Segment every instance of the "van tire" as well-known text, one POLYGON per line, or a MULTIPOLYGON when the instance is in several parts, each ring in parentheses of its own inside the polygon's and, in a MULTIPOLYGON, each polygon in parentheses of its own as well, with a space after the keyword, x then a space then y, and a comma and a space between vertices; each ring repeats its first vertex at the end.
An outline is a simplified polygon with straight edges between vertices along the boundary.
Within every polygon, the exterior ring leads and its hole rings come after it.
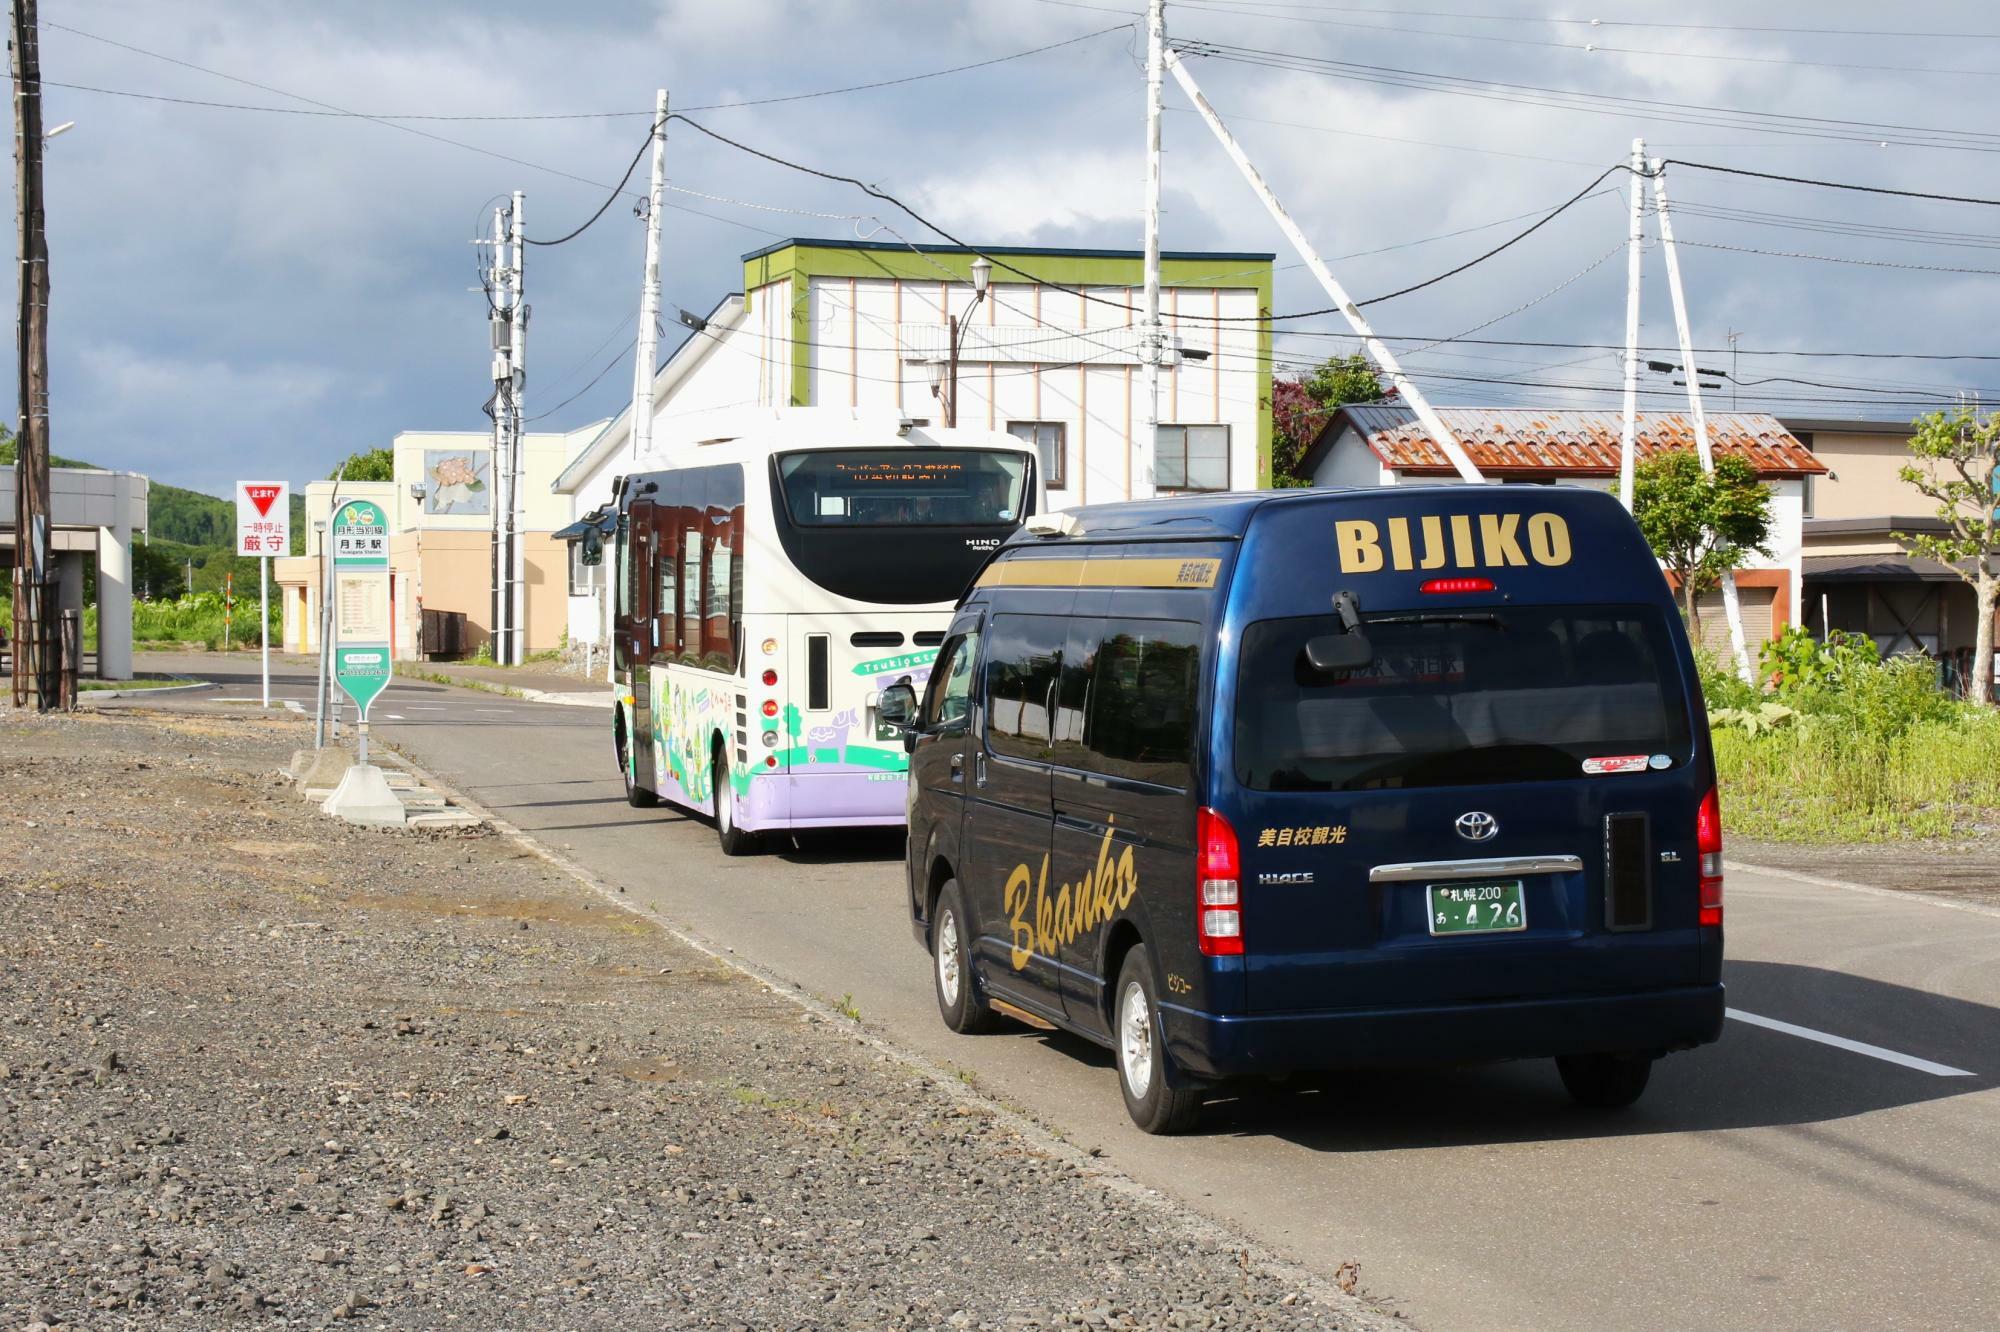
POLYGON ((637 785, 634 780, 627 732, 622 717, 614 727, 614 745, 616 757, 623 781, 627 806, 638 808, 648 808, 657 807, 659 800, 657 794, 637 785))
POLYGON ((955 880, 947 880, 942 886, 933 911, 930 933, 934 987, 940 1012, 947 1027, 959 1034, 982 1034, 996 1029, 1000 1020, 980 992, 972 965, 972 945, 974 936, 961 889, 955 880))
POLYGON ((752 854, 756 848, 756 837, 735 826, 727 757, 724 747, 719 743, 713 752, 711 813, 718 833, 719 845, 724 855, 734 857, 752 854))
POLYGON ((1202 1107, 1202 1096, 1196 1088, 1172 1085, 1179 1081, 1170 1067, 1153 968, 1147 948, 1142 943, 1128 950, 1123 960, 1113 997, 1113 1053, 1125 1106, 1134 1123, 1146 1133, 1165 1136, 1185 1132, 1196 1124, 1202 1107))
POLYGON ((1626 1108, 1636 1102, 1647 1086, 1654 1060, 1651 1055, 1599 1053, 1556 1057, 1558 1071, 1565 1087, 1574 1101, 1587 1108, 1605 1110, 1626 1108))

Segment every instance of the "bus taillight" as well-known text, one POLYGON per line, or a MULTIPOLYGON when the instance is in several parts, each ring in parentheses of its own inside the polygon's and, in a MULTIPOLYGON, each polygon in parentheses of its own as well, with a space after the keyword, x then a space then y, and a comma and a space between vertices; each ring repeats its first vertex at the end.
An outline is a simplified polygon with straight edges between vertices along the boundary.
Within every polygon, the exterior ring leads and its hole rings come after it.
POLYGON ((773 669, 766 669, 761 675, 762 683, 767 687, 772 687, 776 685, 778 681, 778 677, 777 672, 773 669))
POLYGON ((779 710, 779 706, 776 700, 766 699, 762 705, 762 713, 767 717, 777 717, 779 710))

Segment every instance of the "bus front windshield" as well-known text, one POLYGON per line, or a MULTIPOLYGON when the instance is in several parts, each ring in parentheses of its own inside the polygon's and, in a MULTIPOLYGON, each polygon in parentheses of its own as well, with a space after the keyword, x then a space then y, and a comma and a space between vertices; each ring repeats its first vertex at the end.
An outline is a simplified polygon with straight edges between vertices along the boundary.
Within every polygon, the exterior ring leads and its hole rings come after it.
POLYGON ((884 449, 841 449, 785 454, 777 459, 778 476, 788 516, 798 527, 984 527, 1017 525, 1022 519, 1028 465, 1025 454, 980 450, 903 447, 884 449))

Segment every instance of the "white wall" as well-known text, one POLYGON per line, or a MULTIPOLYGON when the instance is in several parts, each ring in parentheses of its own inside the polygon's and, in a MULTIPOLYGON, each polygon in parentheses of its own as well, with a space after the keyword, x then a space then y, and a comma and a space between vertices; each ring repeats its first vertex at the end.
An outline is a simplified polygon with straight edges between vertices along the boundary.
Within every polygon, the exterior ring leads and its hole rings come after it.
POLYGON ((1374 487, 1392 483, 1392 477, 1355 429, 1349 426, 1343 428, 1331 447, 1320 457, 1311 478, 1313 486, 1374 487))

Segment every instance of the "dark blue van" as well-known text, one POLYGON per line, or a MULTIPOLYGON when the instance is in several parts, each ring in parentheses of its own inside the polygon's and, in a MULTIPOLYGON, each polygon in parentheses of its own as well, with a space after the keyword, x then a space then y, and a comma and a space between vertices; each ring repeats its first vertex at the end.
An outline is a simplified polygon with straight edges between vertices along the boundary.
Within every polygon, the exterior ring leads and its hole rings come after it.
POLYGON ((882 715, 905 723, 911 763, 907 869, 913 930, 931 954, 940 1010, 953 1030, 973 1033, 1004 1015, 1062 1027, 1114 1049, 1128 1110, 1147 1132, 1172 1132, 1193 1123, 1204 1087, 1225 1078, 1349 1066, 1552 1057, 1577 1101, 1609 1108, 1636 1100, 1658 1055, 1716 1040, 1723 1020, 1721 822, 1691 647, 1656 562, 1630 518, 1609 494, 1563 487, 1442 486, 1240 494, 1088 507, 1040 517, 1007 541, 962 601, 921 700, 905 685, 884 692, 882 715))

